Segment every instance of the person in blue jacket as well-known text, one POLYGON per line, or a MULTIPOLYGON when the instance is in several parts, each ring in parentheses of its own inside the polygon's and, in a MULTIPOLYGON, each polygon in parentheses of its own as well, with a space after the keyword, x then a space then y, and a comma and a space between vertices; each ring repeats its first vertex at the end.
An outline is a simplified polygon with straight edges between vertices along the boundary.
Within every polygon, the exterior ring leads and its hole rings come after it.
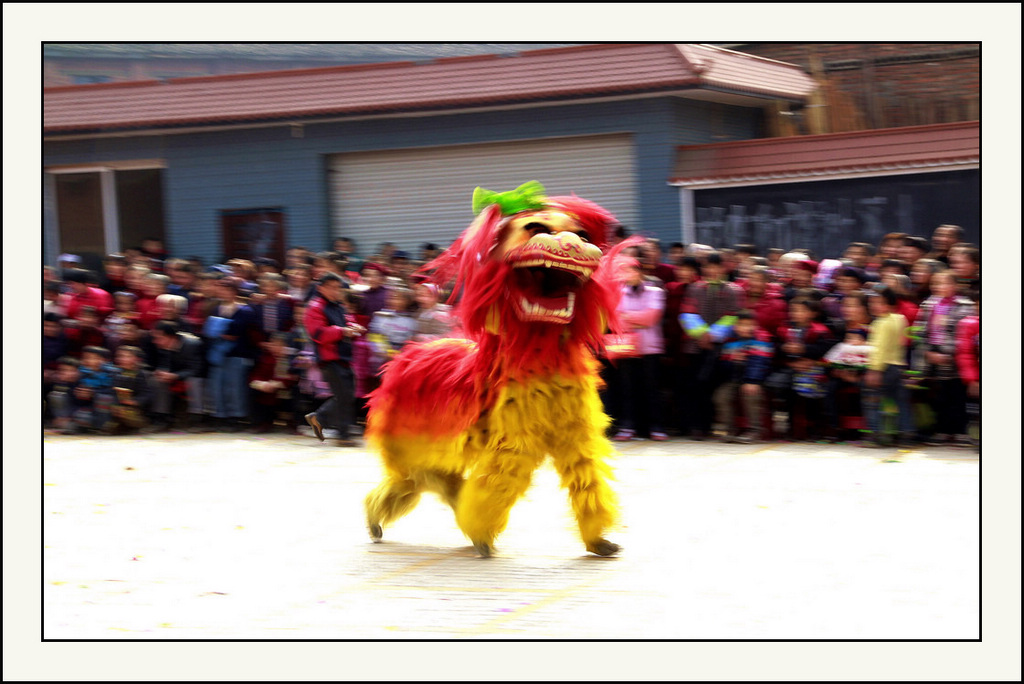
POLYGON ((737 314, 729 337, 723 345, 718 358, 718 372, 723 382, 714 390, 713 400, 720 429, 724 432, 726 441, 749 443, 761 439, 763 395, 762 385, 769 372, 774 351, 769 334, 757 326, 756 316, 752 312, 745 310, 737 314), (738 395, 746 421, 746 429, 740 432, 735 419, 735 406, 738 395))

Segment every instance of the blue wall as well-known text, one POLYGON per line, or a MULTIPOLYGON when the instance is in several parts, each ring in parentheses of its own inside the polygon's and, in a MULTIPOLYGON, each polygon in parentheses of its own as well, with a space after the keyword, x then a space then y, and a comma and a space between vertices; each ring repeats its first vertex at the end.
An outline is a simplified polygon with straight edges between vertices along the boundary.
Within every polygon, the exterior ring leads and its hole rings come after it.
POLYGON ((210 263, 221 258, 220 210, 283 206, 286 217, 286 245, 301 244, 315 250, 327 248, 331 239, 326 164, 327 155, 348 152, 622 132, 632 132, 635 142, 636 191, 642 219, 630 229, 668 241, 679 240, 681 227, 678 190, 666 184, 672 173, 677 145, 755 137, 760 111, 666 97, 594 104, 578 104, 539 108, 304 125, 301 137, 294 137, 288 123, 268 128, 44 143, 44 165, 97 163, 136 159, 165 159, 164 190, 167 248, 174 255, 198 255, 210 263))

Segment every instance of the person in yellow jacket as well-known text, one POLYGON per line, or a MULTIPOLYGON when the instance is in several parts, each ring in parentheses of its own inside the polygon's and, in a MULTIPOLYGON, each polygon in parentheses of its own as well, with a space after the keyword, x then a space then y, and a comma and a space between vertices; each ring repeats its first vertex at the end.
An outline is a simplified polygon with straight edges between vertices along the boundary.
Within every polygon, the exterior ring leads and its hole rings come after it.
POLYGON ((910 406, 908 390, 903 380, 906 363, 906 351, 904 340, 908 322, 904 316, 894 312, 899 300, 893 288, 885 286, 869 294, 869 309, 874 319, 871 323, 868 344, 872 349, 868 359, 868 368, 864 377, 864 401, 867 424, 870 435, 864 446, 883 446, 888 439, 883 421, 883 413, 898 413, 898 427, 901 433, 900 441, 907 442, 912 438, 914 427, 910 406))

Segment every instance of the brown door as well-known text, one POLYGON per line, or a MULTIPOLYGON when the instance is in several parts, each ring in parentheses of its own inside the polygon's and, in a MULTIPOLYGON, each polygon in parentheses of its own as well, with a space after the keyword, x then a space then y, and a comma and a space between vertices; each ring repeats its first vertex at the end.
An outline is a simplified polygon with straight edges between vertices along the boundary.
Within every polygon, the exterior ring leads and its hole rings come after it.
POLYGON ((279 208, 260 208, 254 209, 221 211, 221 216, 224 259, 239 258, 251 261, 261 257, 272 258, 282 264, 284 260, 284 212, 279 208))

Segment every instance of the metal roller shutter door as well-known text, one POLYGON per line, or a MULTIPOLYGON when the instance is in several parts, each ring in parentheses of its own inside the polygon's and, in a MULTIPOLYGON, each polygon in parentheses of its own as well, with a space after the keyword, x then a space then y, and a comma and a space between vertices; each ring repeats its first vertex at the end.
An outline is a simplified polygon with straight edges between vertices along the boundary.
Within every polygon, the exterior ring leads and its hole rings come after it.
POLYGON ((422 243, 433 242, 444 248, 472 221, 471 196, 476 185, 497 191, 510 190, 529 180, 540 180, 549 195, 574 194, 601 204, 626 225, 636 222, 632 139, 628 134, 621 134, 367 152, 333 155, 329 160, 332 236, 354 238, 360 255, 371 256, 382 242, 392 242, 416 256, 422 243))

